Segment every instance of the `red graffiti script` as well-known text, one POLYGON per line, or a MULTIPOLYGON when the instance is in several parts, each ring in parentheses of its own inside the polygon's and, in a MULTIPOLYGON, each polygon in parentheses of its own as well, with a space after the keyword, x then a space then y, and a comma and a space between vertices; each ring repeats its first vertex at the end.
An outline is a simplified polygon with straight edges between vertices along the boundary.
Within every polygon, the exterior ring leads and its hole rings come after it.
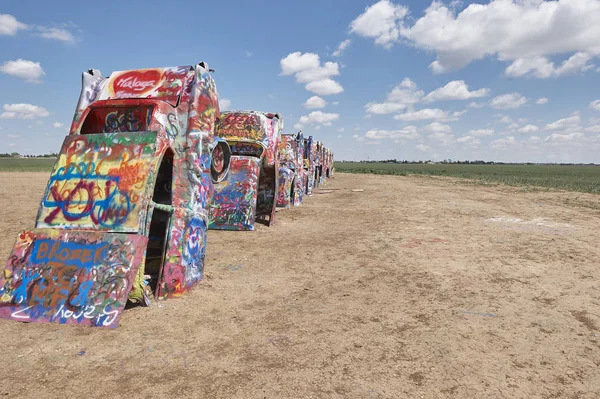
POLYGON ((119 95, 134 95, 138 96, 152 91, 160 83, 162 76, 161 72, 157 70, 147 70, 143 71, 133 71, 127 72, 115 78, 112 83, 112 91, 119 95))

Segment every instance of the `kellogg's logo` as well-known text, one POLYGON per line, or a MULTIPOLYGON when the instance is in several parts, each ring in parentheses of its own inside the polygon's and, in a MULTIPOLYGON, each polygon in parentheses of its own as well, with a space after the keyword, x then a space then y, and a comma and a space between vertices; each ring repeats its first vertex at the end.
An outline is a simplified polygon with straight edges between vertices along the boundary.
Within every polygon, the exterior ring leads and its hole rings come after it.
POLYGON ((154 70, 148 70, 143 72, 137 71, 133 71, 122 74, 115 79, 112 84, 114 93, 121 96, 126 95, 140 95, 151 91, 160 83, 162 75, 160 71, 154 70))

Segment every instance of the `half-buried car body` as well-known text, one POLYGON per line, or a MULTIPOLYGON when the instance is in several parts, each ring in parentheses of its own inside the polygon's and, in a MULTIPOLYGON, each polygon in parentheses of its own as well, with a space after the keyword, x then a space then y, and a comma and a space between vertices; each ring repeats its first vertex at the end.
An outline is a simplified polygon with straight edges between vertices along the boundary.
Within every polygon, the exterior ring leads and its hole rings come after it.
POLYGON ((127 299, 147 305, 152 292, 158 298, 178 296, 198 283, 203 277, 209 204, 213 193, 214 166, 211 162, 211 151, 215 148, 214 125, 219 114, 217 89, 205 63, 196 65, 115 72, 104 78, 97 69, 83 73, 82 90, 70 131, 64 141, 40 205, 34 229, 24 231, 18 237, 0 280, 0 317, 23 321, 116 327, 127 299))
POLYGON ((314 143, 313 136, 310 136, 304 139, 304 143, 303 160, 305 177, 304 182, 304 194, 310 196, 312 195, 313 189, 315 185, 315 171, 314 148, 314 143))
POLYGON ((228 143, 230 152, 229 159, 230 163, 228 172, 218 179, 209 212, 209 228, 227 230, 254 230, 255 221, 261 221, 269 225, 274 222, 279 180, 279 146, 283 125, 283 121, 279 114, 250 111, 232 111, 222 113, 216 125, 215 134, 228 143))
POLYGON ((283 208, 290 208, 290 206, 299 206, 302 201, 305 186, 304 182, 305 176, 303 165, 303 150, 304 140, 301 132, 292 135, 286 134, 282 135, 280 147, 280 159, 279 182, 277 202, 277 206, 283 208))

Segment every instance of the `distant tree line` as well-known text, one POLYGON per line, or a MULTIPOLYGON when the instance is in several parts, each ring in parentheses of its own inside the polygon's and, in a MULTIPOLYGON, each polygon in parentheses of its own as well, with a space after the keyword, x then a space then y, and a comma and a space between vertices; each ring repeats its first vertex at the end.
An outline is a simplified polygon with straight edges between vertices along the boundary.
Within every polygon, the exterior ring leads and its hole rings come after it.
MULTIPOLYGON (((361 163, 382 163, 405 164, 464 164, 487 165, 597 165, 593 163, 547 163, 539 162, 541 163, 527 162, 502 162, 490 161, 476 160, 472 161, 468 160, 463 161, 447 159, 437 162, 429 160, 423 161, 422 160, 416 161, 391 159, 387 160, 362 160, 357 162, 361 163)), ((355 162, 357 161, 347 161, 343 160, 341 161, 336 161, 341 163, 348 162, 355 162)))
POLYGON ((433 163, 448 164, 500 164, 500 162, 496 162, 492 161, 487 162, 482 160, 468 161, 470 160, 460 161, 454 161, 450 159, 446 159, 438 162, 436 162, 429 160, 421 161, 423 160, 416 161, 389 159, 390 160, 372 161, 359 161, 362 163, 386 163, 409 164, 422 164, 426 163, 429 164, 433 163))
POLYGON ((58 153, 54 153, 39 155, 22 155, 17 152, 14 152, 10 153, 0 153, 0 158, 54 158, 58 157, 58 153))

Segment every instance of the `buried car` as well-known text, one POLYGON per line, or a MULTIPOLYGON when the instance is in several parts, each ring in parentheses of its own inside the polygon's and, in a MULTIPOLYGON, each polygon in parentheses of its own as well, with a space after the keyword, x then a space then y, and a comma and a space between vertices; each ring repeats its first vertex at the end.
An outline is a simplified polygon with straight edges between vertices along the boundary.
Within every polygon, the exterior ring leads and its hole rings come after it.
POLYGON ((323 182, 328 178, 332 177, 332 161, 333 157, 331 151, 321 143, 320 158, 321 162, 320 170, 320 174, 321 182, 323 182))
POLYGON ((283 121, 279 114, 250 111, 233 111, 222 113, 216 125, 215 134, 227 142, 228 146, 223 145, 222 148, 229 160, 229 170, 220 176, 214 186, 214 193, 209 211, 209 228, 229 230, 254 230, 255 221, 263 221, 270 226, 274 221, 279 180, 279 145, 283 121))
POLYGON ((334 169, 333 162, 333 154, 331 150, 327 148, 324 148, 324 160, 325 164, 324 168, 325 170, 324 174, 326 178, 333 178, 334 169))
POLYGON ((314 187, 318 187, 323 181, 322 176, 322 144, 319 140, 313 143, 314 155, 314 174, 315 172, 314 181, 314 187))
POLYGON ((292 135, 286 134, 282 135, 279 151, 280 155, 279 182, 277 202, 277 207, 288 208, 292 205, 297 207, 301 204, 303 196, 305 175, 303 165, 303 147, 304 143, 302 131, 292 135))
POLYGON ((313 189, 315 185, 315 171, 314 146, 313 136, 308 136, 310 137, 304 139, 303 163, 305 176, 304 183, 304 194, 310 196, 312 195, 313 189))
MULTIPOLYGON (((211 151, 215 148, 214 125, 219 114, 217 90, 207 65, 201 62, 196 65, 115 72, 103 78, 98 70, 83 72, 81 94, 70 130, 63 143, 40 205, 34 229, 24 231, 18 237, 0 280, 0 317, 29 322, 51 322, 116 328, 127 299, 147 305, 151 294, 158 298, 178 296, 202 280, 208 218, 207 209, 213 190, 211 151)), ((222 159, 218 167, 226 169, 222 159)))

